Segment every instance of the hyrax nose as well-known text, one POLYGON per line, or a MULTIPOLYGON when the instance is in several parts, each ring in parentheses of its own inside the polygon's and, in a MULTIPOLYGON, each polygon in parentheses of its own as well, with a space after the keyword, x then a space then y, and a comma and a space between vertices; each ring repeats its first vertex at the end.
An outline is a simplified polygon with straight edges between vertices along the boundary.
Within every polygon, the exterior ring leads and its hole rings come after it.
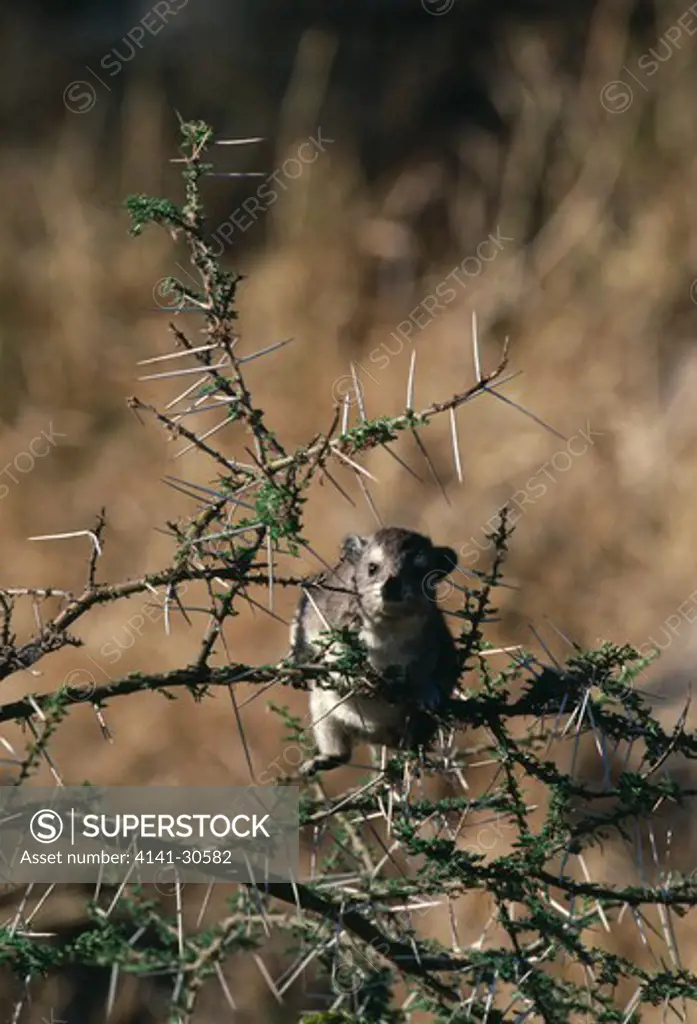
POLYGON ((403 599, 403 590, 402 581, 397 577, 391 577, 383 584, 382 591, 382 596, 384 600, 392 602, 397 602, 403 599))

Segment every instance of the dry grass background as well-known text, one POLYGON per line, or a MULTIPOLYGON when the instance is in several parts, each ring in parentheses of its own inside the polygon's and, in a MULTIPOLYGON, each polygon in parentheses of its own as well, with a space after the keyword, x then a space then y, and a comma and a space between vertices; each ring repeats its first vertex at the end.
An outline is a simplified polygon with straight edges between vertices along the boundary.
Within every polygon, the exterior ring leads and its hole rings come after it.
MULTIPOLYGON (((686 34, 641 88, 626 74, 685 9, 662 3, 632 36, 630 4, 606 0, 567 25, 502 20, 477 70, 501 122, 495 130, 463 114, 445 129, 422 121, 409 126, 409 111, 445 61, 459 67, 446 36, 463 32, 459 11, 427 23, 429 47, 416 31, 385 51, 384 92, 375 102, 376 165, 361 156, 370 143, 347 118, 351 81, 341 28, 308 29, 287 45, 291 74, 280 93, 248 71, 261 123, 248 108, 219 126, 225 132, 272 128, 263 156, 277 167, 318 124, 335 140, 228 255, 248 276, 240 291, 240 327, 247 352, 288 336, 294 343, 249 369, 257 400, 286 440, 301 440, 329 425, 334 384, 356 359, 376 378, 363 377, 369 414, 403 406, 411 349, 417 351, 417 406, 448 395, 474 378, 468 324, 476 309, 487 365, 497 361, 504 334, 512 336, 511 369, 523 371, 503 391, 568 437, 589 425, 602 436, 523 511, 514 539, 499 622, 491 627, 491 641, 535 645, 531 623, 560 658, 569 653, 554 627, 581 643, 665 641, 662 624, 697 588, 695 561, 697 318, 697 147, 697 38, 686 34), (418 303, 496 227, 514 239, 452 303, 379 371, 369 357, 418 303), (608 112, 598 99, 604 84, 618 78, 633 87, 633 102, 623 113, 608 112)), ((173 190, 174 104, 167 78, 154 72, 144 51, 139 69, 124 70, 118 98, 101 93, 94 111, 80 117, 56 108, 46 134, 5 136, 0 171, 4 210, 0 226, 0 462, 5 466, 50 422, 63 436, 54 451, 14 484, 0 504, 4 584, 77 586, 85 574, 86 540, 32 544, 28 536, 86 528, 105 504, 109 526, 101 575, 114 581, 165 565, 171 543, 154 529, 188 506, 160 480, 166 472, 206 482, 213 474, 196 453, 173 462, 173 446, 154 424, 141 425, 125 407, 128 394, 159 400, 177 393, 179 383, 135 383, 137 361, 169 350, 165 314, 153 311, 152 288, 180 258, 163 234, 129 241, 119 203, 128 192, 173 190)), ((467 406, 458 417, 466 482, 457 485, 446 424, 424 435, 451 498, 446 504, 416 451, 401 443, 399 453, 425 477, 421 486, 380 453, 365 463, 381 482, 371 490, 384 520, 427 531, 459 550, 476 538, 495 509, 536 475, 565 444, 511 407, 486 396, 467 406)), ((249 777, 232 711, 222 696, 201 705, 140 696, 115 702, 105 713, 115 741, 105 742, 89 709, 77 709, 60 729, 51 751, 64 781, 121 784, 241 783, 249 777)), ((38 678, 21 672, 3 684, 3 702, 31 690, 54 689, 71 670, 85 669, 99 682, 137 668, 165 670, 184 663, 199 636, 180 622, 170 637, 150 622, 133 642, 134 602, 96 612, 81 632, 86 648, 52 655, 38 678), (108 639, 129 647, 114 666, 99 651, 108 639)), ((372 529, 372 516, 349 472, 343 480, 356 508, 318 487, 307 508, 305 536, 328 559, 346 530, 372 529)), ((61 1005, 70 1024, 102 1020, 106 975, 52 981, 25 1020, 38 1020, 41 1006, 61 1005)), ((697 658, 695 629, 686 621, 648 678, 664 698, 661 714, 673 718, 697 658)), ((286 628, 264 615, 243 612, 227 639, 238 660, 271 661, 285 653, 286 628)), ((245 708, 245 724, 257 771, 278 756, 282 728, 258 700, 245 708)), ((244 1022, 262 1009, 268 1019, 290 1020, 295 1010, 275 1010, 261 980, 238 980, 244 1022)), ((211 181, 212 228, 254 190, 211 181)), ((163 1019, 125 982, 114 1018, 132 1023, 163 1019)), ((459 908, 464 945, 480 935, 486 908, 472 902, 459 908)), ((47 904, 46 921, 68 926, 77 902, 66 892, 47 904)), ((219 109, 203 86, 189 84, 187 116, 219 109)), ((606 856, 604 872, 636 870, 619 847, 606 856)), ((639 933, 626 931, 608 940, 642 955, 639 933)), ((690 871, 688 830, 674 852, 674 866, 690 871)), ((197 1020, 220 1020, 218 995, 209 993, 197 1020)), ((296 595, 279 595, 277 612, 288 618, 296 595)), ((56 74, 49 84, 53 102, 69 79, 56 74)), ((682 948, 685 965, 695 970, 697 957, 687 942, 682 948)), ((2 732, 18 750, 26 740, 17 729, 2 732)), ((445 920, 434 915, 422 927, 440 934, 445 920)), ((223 448, 240 450, 233 426, 223 448)), ((302 696, 287 694, 291 708, 304 708, 302 696)), ((284 48, 269 28, 269 47, 284 48)))

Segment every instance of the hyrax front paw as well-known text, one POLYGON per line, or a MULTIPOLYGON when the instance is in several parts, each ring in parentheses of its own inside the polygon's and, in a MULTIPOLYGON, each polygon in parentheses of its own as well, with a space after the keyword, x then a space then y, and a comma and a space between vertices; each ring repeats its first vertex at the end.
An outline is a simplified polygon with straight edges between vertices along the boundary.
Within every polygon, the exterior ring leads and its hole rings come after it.
POLYGON ((316 774, 318 769, 316 764, 317 758, 314 757, 307 760, 300 765, 298 769, 298 775, 302 777, 310 777, 316 774))
POLYGON ((313 777, 317 772, 330 770, 346 763, 347 758, 343 757, 327 755, 316 755, 303 763, 298 770, 298 774, 303 777, 313 777))

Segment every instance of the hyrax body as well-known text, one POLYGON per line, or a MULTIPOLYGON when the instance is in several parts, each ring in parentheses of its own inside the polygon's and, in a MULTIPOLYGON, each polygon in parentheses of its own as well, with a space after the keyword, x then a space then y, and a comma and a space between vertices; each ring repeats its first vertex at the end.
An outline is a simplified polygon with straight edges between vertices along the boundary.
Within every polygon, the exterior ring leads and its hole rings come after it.
MULTIPOLYGON (((341 559, 334 570, 308 579, 291 629, 292 657, 299 662, 317 657, 319 635, 331 628, 352 627, 366 646, 369 663, 378 674, 396 669, 400 689, 390 702, 377 696, 349 695, 316 683, 311 687, 310 710, 318 755, 301 766, 300 772, 307 776, 348 762, 356 739, 394 747, 428 744, 436 731, 427 709, 436 710, 449 698, 458 679, 457 650, 436 600, 437 581, 457 565, 457 555, 451 548, 434 546, 427 536, 392 526, 365 537, 350 535, 342 544, 341 559)), ((331 661, 331 651, 325 651, 325 660, 331 661)))

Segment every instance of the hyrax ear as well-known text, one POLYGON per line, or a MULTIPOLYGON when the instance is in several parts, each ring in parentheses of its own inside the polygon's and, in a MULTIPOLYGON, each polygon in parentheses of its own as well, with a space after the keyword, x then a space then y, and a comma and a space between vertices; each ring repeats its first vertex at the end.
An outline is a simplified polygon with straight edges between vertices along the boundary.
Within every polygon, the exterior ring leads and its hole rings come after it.
POLYGON ((355 534, 351 534, 344 538, 341 547, 341 558, 353 564, 358 561, 367 544, 367 538, 355 534))
POLYGON ((457 566, 458 562, 457 552, 453 549, 449 547, 434 547, 432 554, 432 561, 434 569, 444 574, 448 574, 457 566))

